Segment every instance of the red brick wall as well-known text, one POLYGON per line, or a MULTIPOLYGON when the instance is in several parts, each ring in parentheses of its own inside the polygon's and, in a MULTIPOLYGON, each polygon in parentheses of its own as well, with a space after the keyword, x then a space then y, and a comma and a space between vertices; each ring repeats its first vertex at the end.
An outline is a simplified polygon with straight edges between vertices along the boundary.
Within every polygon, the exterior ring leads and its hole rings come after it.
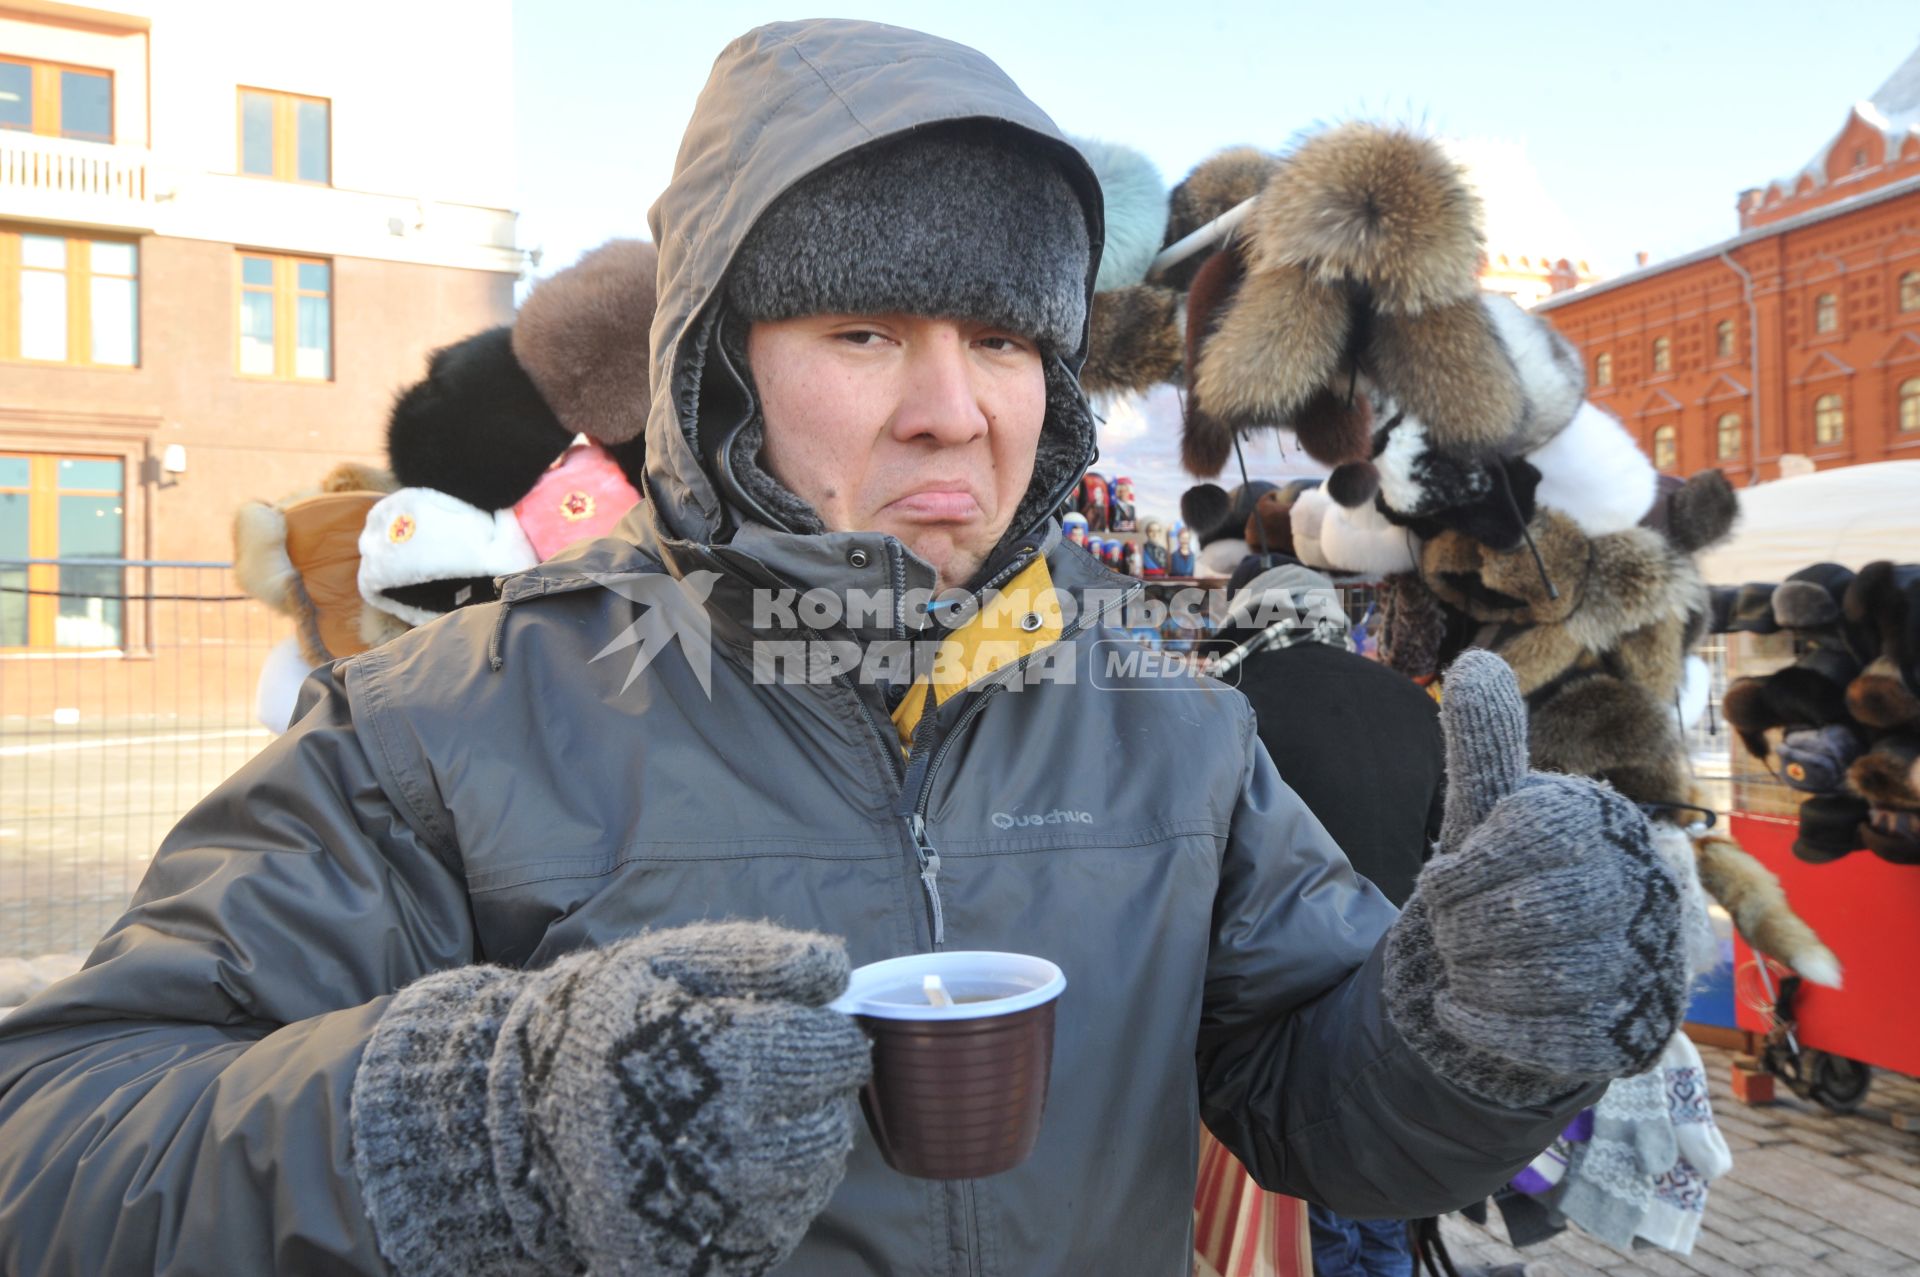
POLYGON ((1593 400, 1620 418, 1653 455, 1655 430, 1669 424, 1676 428, 1678 455, 1668 469, 1679 476, 1717 465, 1739 484, 1751 476, 1755 411, 1760 420, 1760 477, 1776 477, 1782 453, 1805 453, 1821 468, 1895 458, 1920 458, 1920 433, 1898 431, 1898 388, 1903 381, 1920 377, 1920 310, 1899 310, 1900 277, 1920 270, 1920 191, 1757 240, 1732 249, 1729 255, 1753 277, 1751 313, 1739 274, 1716 256, 1569 298, 1542 311, 1585 355, 1591 380, 1600 353, 1612 355, 1612 386, 1591 386, 1593 400), (1846 414, 1845 437, 1833 445, 1815 443, 1814 401, 1828 393, 1840 395, 1846 414), (1717 456, 1716 421, 1727 411, 1742 415, 1742 437, 1737 457, 1717 456), (1817 298, 1833 295, 1837 324, 1833 333, 1816 332, 1817 298), (1650 351, 1660 336, 1672 343, 1670 371, 1654 373, 1650 351), (1716 354, 1715 327, 1723 320, 1735 325, 1731 357, 1716 354))

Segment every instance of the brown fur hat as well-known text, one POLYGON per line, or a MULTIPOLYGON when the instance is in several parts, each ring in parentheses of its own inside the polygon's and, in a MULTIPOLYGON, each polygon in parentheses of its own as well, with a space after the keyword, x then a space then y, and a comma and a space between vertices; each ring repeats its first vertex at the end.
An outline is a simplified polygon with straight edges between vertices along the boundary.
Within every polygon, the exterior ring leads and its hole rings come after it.
POLYGON ((1689 787, 1685 755, 1672 707, 1640 684, 1606 674, 1598 673, 1576 681, 1530 710, 1529 739, 1532 763, 1536 769, 1594 777, 1606 781, 1635 802, 1681 802, 1689 787))
POLYGON ((1512 441, 1529 408, 1518 373, 1482 301, 1476 296, 1464 300, 1437 304, 1409 316, 1379 315, 1374 321, 1365 364, 1374 381, 1405 411, 1425 423, 1434 447, 1480 456, 1512 441))
POLYGON ((1496 648, 1513 667, 1524 693, 1546 685, 1581 662, 1609 654, 1633 670, 1633 680, 1650 689, 1663 707, 1670 703, 1682 680, 1685 639, 1694 618, 1706 608, 1706 588, 1692 562, 1646 528, 1589 538, 1566 516, 1543 506, 1528 527, 1559 597, 1552 598, 1526 545, 1499 552, 1458 531, 1447 530, 1424 544, 1419 562, 1422 579, 1444 604, 1478 621, 1524 626, 1496 648))
POLYGON ((1691 554, 1718 544, 1730 536, 1739 514, 1738 498, 1722 470, 1713 469, 1698 472, 1683 483, 1672 486, 1663 483, 1653 507, 1641 521, 1643 525, 1660 532, 1681 552, 1691 554))
POLYGON ((317 486, 297 490, 276 502, 247 501, 236 510, 233 522, 234 572, 242 591, 291 619, 302 655, 312 666, 365 649, 354 638, 359 614, 365 611, 342 560, 374 498, 399 486, 389 471, 372 466, 348 461, 331 469, 317 486), (320 555, 326 562, 295 561, 297 555, 320 555), (289 514, 298 519, 298 534, 290 537, 289 514), (308 580, 307 571, 319 572, 321 579, 308 580))
POLYGON ((1334 286, 1360 281, 1369 289, 1373 306, 1383 314, 1414 316, 1441 305, 1475 299, 1484 238, 1482 208, 1458 165, 1431 139, 1365 122, 1348 122, 1310 137, 1280 162, 1248 220, 1254 272, 1302 269, 1318 283, 1334 286))
POLYGON ((1847 698, 1854 717, 1866 725, 1888 729, 1920 725, 1920 565, 1897 566, 1887 560, 1866 565, 1848 587, 1843 602, 1843 618, 1871 647, 1871 660, 1848 687, 1847 698))
MULTIPOLYGON (((1294 430, 1304 451, 1326 464, 1365 459, 1371 448, 1366 396, 1347 398, 1340 374, 1352 321, 1346 294, 1314 283, 1302 270, 1246 276, 1200 339, 1198 354, 1188 362, 1191 392, 1182 443, 1184 464, 1195 476, 1216 474, 1231 454, 1232 433, 1262 426, 1287 426, 1294 430)), ((1192 346, 1196 315, 1189 309, 1189 342, 1192 346)))
MULTIPOLYGON (((1259 195, 1279 163, 1277 157, 1249 146, 1224 149, 1202 161, 1170 192, 1168 221, 1163 246, 1171 245, 1236 206, 1259 195)), ((1168 268, 1155 282, 1178 289, 1187 289, 1203 265, 1218 249, 1193 256, 1168 268)))
POLYGON ((1876 806, 1905 811, 1920 811, 1920 736, 1908 732, 1884 737, 1851 764, 1848 774, 1849 788, 1876 806))
POLYGON ((1080 376, 1082 386, 1091 394, 1138 391, 1178 378, 1183 365, 1184 349, 1180 295, 1171 289, 1143 283, 1096 294, 1092 305, 1089 352, 1080 376))
POLYGON ((564 427, 609 446, 642 437, 651 401, 649 335, 656 304, 657 251, 651 242, 618 238, 587 253, 576 264, 537 283, 519 310, 513 329, 513 352, 564 427))

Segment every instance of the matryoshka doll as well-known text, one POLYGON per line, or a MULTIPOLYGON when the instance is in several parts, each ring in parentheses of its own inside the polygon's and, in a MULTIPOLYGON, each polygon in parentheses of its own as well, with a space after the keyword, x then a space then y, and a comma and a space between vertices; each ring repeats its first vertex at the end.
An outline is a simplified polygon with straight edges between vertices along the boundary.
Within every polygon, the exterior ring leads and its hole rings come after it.
POLYGON ((1127 477, 1115 477, 1112 488, 1109 516, 1109 526, 1113 532, 1130 533, 1138 531, 1132 481, 1127 477))

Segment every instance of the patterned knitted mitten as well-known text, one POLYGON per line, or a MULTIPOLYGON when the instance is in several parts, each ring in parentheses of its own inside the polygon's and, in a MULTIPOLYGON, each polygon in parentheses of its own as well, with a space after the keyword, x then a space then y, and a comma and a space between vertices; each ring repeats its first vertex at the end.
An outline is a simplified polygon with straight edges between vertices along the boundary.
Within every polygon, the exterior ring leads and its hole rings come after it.
POLYGON ((644 934, 600 950, 575 953, 536 973, 472 966, 427 976, 397 994, 370 1038, 354 1083, 351 1120, 355 1170, 383 1253, 398 1271, 414 1274, 639 1273, 759 1274, 787 1256, 839 1183, 853 1139, 855 1094, 870 1070, 868 1044, 853 1019, 824 1008, 846 986, 847 962, 840 940, 754 923, 724 923, 644 934))
POLYGON ((1504 661, 1475 649, 1462 654, 1446 673, 1442 712, 1449 784, 1439 853, 1422 871, 1414 895, 1389 936, 1386 974, 1388 1012, 1399 1030, 1432 1069, 1481 1097, 1516 1108, 1549 1103, 1586 1083, 1642 1072, 1655 1062, 1683 1013, 1688 973, 1681 942, 1681 892, 1653 846, 1647 820, 1631 801, 1596 781, 1529 771, 1526 706, 1504 661))

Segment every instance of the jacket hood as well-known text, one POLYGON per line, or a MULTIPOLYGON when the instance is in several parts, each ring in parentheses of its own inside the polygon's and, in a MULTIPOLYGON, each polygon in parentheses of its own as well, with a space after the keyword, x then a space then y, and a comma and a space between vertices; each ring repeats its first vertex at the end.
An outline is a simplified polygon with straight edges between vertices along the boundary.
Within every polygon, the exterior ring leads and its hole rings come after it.
MULTIPOLYGON (((684 134, 672 181, 648 214, 658 254, 658 304, 651 331, 653 397, 647 423, 646 518, 629 520, 624 528, 678 575, 710 557, 704 551, 729 537, 727 509, 702 445, 702 424, 712 431, 732 405, 702 396, 708 360, 728 358, 714 334, 721 283, 749 230, 776 199, 806 176, 862 147, 934 124, 973 120, 1007 127, 1052 154, 1083 201, 1091 248, 1086 285, 1090 300, 1102 242, 1101 195, 1092 170, 1051 121, 992 61, 971 48, 921 33, 870 22, 818 20, 764 25, 735 40, 718 56, 684 134)), ((1049 514, 1094 456, 1090 427, 1083 442, 1037 472, 1023 509, 1038 503, 1049 514)), ((818 562, 824 547, 783 544, 789 540, 835 541, 827 558, 844 558, 856 542, 881 540, 877 533, 830 533, 818 538, 767 531, 753 554, 778 573, 783 549, 818 562)), ((1049 431, 1063 392, 1085 406, 1074 377, 1086 354, 1084 324, 1076 347, 1049 369, 1049 431)))

